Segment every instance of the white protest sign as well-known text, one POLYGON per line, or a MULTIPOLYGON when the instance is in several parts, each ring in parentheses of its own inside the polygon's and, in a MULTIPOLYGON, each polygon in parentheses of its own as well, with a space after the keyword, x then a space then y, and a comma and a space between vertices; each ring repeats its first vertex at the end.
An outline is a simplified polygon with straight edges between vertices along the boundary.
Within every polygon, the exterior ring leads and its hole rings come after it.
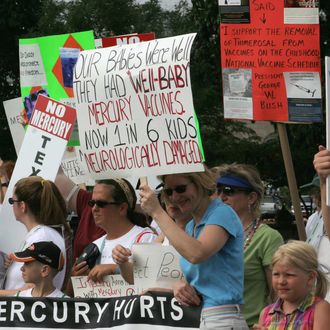
POLYGON ((10 182, 1 211, 0 218, 0 231, 1 235, 0 244, 0 250, 7 252, 11 252, 18 249, 25 236, 26 232, 25 227, 16 220, 13 213, 12 206, 8 202, 8 198, 12 196, 15 184, 20 179, 24 177, 35 175, 41 176, 45 179, 54 180, 56 176, 62 157, 76 117, 76 111, 72 108, 42 95, 39 95, 26 132, 10 182))
POLYGON ((134 295, 139 294, 143 291, 138 289, 135 285, 131 285, 126 282, 121 275, 109 275, 104 277, 102 282, 98 282, 88 281, 86 276, 75 276, 71 277, 74 293, 74 298, 102 298, 117 297, 134 295))
POLYGON ((203 171, 202 158, 198 143, 195 121, 190 79, 190 53, 195 33, 174 37, 154 40, 147 42, 118 46, 81 52, 75 67, 73 87, 76 102, 80 144, 89 173, 95 179, 114 177, 140 176, 187 172, 203 171))
POLYGON ((134 244, 132 248, 133 261, 134 265, 134 284, 138 287, 143 289, 154 288, 166 288, 171 289, 175 282, 183 278, 183 274, 180 268, 179 261, 180 256, 173 246, 166 246, 159 244, 142 244, 134 244))
POLYGON ((14 99, 8 100, 3 102, 4 108, 6 115, 9 127, 14 145, 16 152, 17 156, 18 155, 24 138, 25 132, 24 128, 21 122, 21 118, 20 114, 22 109, 22 101, 21 97, 19 97, 14 99))
POLYGON ((22 87, 29 86, 40 86, 47 85, 47 80, 39 46, 38 44, 19 44, 19 50, 20 72, 20 84, 22 87))
POLYGON ((76 184, 84 184, 92 186, 96 183, 92 180, 90 176, 86 174, 86 170, 84 164, 81 160, 80 155, 80 147, 71 147, 66 150, 64 154, 61 162, 61 166, 65 175, 69 178, 76 184))
MULTIPOLYGON (((326 56, 325 59, 325 81, 326 85, 325 89, 326 97, 326 147, 329 151, 330 145, 330 118, 329 114, 330 108, 330 57, 326 56)), ((330 206, 330 190, 329 192, 330 186, 330 178, 328 175, 326 182, 326 202, 327 206, 330 206)))

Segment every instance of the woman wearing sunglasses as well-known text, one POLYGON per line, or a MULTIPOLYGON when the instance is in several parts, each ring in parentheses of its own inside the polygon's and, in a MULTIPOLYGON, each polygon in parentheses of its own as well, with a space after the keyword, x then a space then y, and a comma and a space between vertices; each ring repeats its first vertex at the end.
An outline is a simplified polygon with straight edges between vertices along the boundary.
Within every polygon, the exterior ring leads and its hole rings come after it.
MULTIPOLYGON (((121 245, 117 245, 112 252, 113 259, 120 269, 120 272, 127 283, 134 284, 133 265, 130 261, 130 257, 132 254, 131 250, 126 248, 121 245)), ((161 192, 159 196, 162 204, 165 210, 172 220, 174 220, 178 226, 181 230, 185 230, 186 225, 192 218, 191 213, 183 213, 177 205, 173 203, 165 193, 161 192)), ((153 243, 160 243, 165 246, 171 245, 168 239, 161 231, 153 243)), ((172 291, 166 289, 158 288, 149 288, 149 291, 172 291)))
MULTIPOLYGON (((61 232, 63 228, 65 236, 70 236, 71 232, 66 220, 67 215, 65 202, 63 198, 55 184, 38 176, 31 176, 19 180, 15 185, 13 195, 8 201, 12 205, 15 218, 25 226, 28 232, 21 247, 22 251, 35 242, 44 241, 53 241, 61 250, 64 256, 66 256, 65 240, 58 230, 51 227, 58 227, 61 232)), ((23 263, 17 262, 13 262, 9 267, 5 276, 5 290, 0 291, 2 295, 10 295, 14 294, 25 286, 21 270, 23 263)), ((58 289, 62 289, 64 283, 66 267, 55 276, 54 283, 58 289)))
POLYGON ((95 222, 95 224, 104 230, 106 234, 93 242, 98 247, 100 254, 95 266, 90 270, 86 261, 74 265, 72 275, 88 275, 89 279, 95 282, 101 281, 104 276, 117 272, 118 267, 115 263, 112 257, 112 249, 119 244, 130 249, 134 243, 149 243, 157 237, 147 225, 146 218, 142 213, 135 212, 136 200, 136 195, 134 189, 128 181, 124 179, 110 179, 108 180, 102 180, 98 181, 93 190, 92 197, 88 204, 92 211, 95 222))
POLYGON ((193 218, 187 225, 185 231, 180 230, 160 205, 157 197, 147 185, 140 186, 141 206, 158 224, 165 235, 181 256, 180 265, 187 282, 181 280, 175 285, 174 294, 179 303, 186 305, 197 305, 201 303, 202 307, 201 329, 216 329, 220 328, 247 329, 247 325, 240 312, 240 306, 243 302, 243 229, 238 217, 233 210, 218 199, 211 198, 215 190, 215 176, 206 168, 204 172, 166 175, 161 177, 164 184, 163 191, 173 203, 177 205, 183 213, 190 213, 193 218))
POLYGON ((217 192, 220 199, 225 203, 233 208, 239 216, 244 228, 244 301, 243 314, 249 326, 253 326, 253 324, 258 322, 259 313, 268 303, 268 297, 273 298, 271 294, 272 287, 270 266, 272 257, 274 253, 283 242, 282 237, 279 232, 262 223, 259 218, 260 214, 260 205, 263 195, 264 187, 259 174, 255 167, 244 164, 235 164, 223 165, 218 168, 217 192))

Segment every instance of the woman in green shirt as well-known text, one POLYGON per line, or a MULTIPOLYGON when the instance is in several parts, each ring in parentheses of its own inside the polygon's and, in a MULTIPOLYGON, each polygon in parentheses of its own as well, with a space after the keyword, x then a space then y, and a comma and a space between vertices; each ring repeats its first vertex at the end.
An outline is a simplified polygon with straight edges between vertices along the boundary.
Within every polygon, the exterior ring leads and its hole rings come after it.
POLYGON ((282 236, 277 231, 262 223, 260 219, 260 205, 263 195, 264 187, 259 174, 255 167, 244 164, 233 164, 229 165, 223 165, 218 168, 218 173, 217 188, 218 196, 225 203, 231 206, 239 216, 244 228, 244 302, 243 313, 249 327, 258 322, 259 313, 269 303, 272 298, 271 272, 270 267, 272 256, 277 249, 283 242, 282 236))

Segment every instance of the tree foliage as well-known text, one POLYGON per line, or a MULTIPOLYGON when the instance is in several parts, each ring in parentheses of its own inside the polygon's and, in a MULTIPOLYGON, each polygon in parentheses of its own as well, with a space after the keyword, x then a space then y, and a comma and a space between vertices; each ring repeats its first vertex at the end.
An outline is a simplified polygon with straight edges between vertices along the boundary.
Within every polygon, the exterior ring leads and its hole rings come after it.
MULTIPOLYGON (((276 134, 264 141, 259 138, 254 131, 241 121, 230 121, 223 118, 220 54, 218 2, 205 0, 191 0, 192 6, 185 0, 181 0, 173 11, 166 11, 162 9, 158 0, 151 0, 139 5, 135 0, 83 0, 67 1, 45 0, 3 0, 0 4, 0 31, 3 37, 3 47, 1 47, 0 66, 1 101, 19 96, 18 39, 46 35, 93 30, 96 37, 134 33, 155 32, 157 37, 163 37, 193 32, 198 32, 192 49, 191 66, 191 76, 195 110, 199 118, 207 165, 212 166, 227 162, 244 162, 256 165, 264 178, 276 184, 285 185, 286 181, 280 146, 276 134)), ((325 124, 314 124, 312 125, 287 125, 288 132, 298 183, 302 184, 309 180, 312 175, 312 158, 319 144, 325 141, 325 124)), ((16 158, 3 109, 0 113, 0 156, 5 159, 16 158)), ((329 55, 329 31, 327 18, 330 13, 330 2, 323 1, 321 5, 321 46, 322 56, 329 55)))

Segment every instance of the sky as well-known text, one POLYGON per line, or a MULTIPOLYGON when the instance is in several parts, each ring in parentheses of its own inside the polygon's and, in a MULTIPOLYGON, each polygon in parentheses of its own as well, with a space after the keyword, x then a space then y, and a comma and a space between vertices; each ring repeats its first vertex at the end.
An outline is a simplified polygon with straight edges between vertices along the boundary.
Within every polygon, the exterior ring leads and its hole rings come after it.
MULTIPOLYGON (((180 0, 160 0, 160 2, 162 6, 162 8, 168 10, 173 9, 175 5, 179 3, 180 0)), ((139 3, 144 3, 148 0, 135 0, 139 3)))

